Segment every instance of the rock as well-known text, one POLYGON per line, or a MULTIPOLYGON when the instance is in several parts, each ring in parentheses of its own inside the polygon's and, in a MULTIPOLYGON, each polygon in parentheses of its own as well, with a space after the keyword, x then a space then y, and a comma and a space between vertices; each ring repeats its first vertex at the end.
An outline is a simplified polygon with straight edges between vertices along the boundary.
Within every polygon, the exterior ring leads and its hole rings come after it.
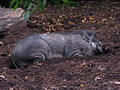
MULTIPOLYGON (((21 24, 22 23, 26 23, 26 22, 22 16, 22 15, 24 11, 23 9, 19 8, 14 11, 12 9, 8 8, 1 8, 0 6, 0 34, 3 32, 8 31, 6 30, 10 30, 8 29, 14 25, 21 24)), ((27 27, 27 24, 26 25, 27 27)))

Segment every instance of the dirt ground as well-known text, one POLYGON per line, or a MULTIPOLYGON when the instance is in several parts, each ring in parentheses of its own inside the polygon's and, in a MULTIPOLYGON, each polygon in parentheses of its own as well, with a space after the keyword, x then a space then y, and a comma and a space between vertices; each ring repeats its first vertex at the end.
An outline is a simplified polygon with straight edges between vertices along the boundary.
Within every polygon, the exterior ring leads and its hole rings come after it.
POLYGON ((49 5, 45 13, 40 13, 36 12, 31 18, 31 22, 28 22, 28 27, 22 27, 22 25, 19 29, 18 26, 15 26, 7 32, 5 36, 0 36, 0 90, 120 90, 120 35, 120 2, 116 1, 109 1, 104 3, 102 2, 104 0, 100 0, 102 1, 97 2, 92 1, 88 2, 81 1, 79 7, 71 8, 67 8, 61 9, 57 7, 54 7, 49 5), (16 69, 11 69, 9 61, 9 56, 17 41, 21 40, 21 39, 34 33, 54 32, 63 31, 73 31, 76 30, 91 30, 95 31, 97 36, 99 39, 109 50, 107 53, 95 56, 92 56, 79 59, 70 59, 66 60, 58 59, 54 59, 43 62, 33 65, 32 65, 24 70, 16 69))

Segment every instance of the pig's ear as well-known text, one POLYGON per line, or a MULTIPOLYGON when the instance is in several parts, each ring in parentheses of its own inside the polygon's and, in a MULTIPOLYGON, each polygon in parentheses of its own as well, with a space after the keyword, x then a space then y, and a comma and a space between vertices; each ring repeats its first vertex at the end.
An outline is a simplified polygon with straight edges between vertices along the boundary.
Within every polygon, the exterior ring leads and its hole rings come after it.
POLYGON ((83 32, 83 36, 86 37, 88 37, 88 34, 85 32, 83 32))
POLYGON ((89 36, 89 45, 91 43, 94 38, 94 35, 90 35, 92 36, 89 36))

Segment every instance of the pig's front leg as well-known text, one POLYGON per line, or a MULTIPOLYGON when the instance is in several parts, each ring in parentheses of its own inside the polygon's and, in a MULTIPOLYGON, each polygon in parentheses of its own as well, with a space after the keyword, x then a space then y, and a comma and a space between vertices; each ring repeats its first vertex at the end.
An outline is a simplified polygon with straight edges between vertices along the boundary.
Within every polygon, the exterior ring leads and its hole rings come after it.
POLYGON ((84 56, 82 51, 76 51, 72 53, 71 56, 73 58, 80 58, 84 56))

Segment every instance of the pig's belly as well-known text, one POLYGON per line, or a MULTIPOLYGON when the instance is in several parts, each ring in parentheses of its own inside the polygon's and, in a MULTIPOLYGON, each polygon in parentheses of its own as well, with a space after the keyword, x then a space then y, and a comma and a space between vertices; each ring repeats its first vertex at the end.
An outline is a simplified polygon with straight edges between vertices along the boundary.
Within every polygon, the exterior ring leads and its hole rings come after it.
POLYGON ((49 47, 49 53, 48 51, 49 55, 48 54, 49 58, 49 59, 54 58, 63 58, 64 56, 64 48, 66 43, 66 39, 62 36, 64 35, 58 35, 58 34, 54 36, 52 35, 48 35, 45 34, 41 35, 41 38, 43 38, 43 41, 44 39, 49 47))
POLYGON ((52 42, 47 42, 50 50, 48 51, 50 51, 49 54, 49 59, 54 58, 63 58, 64 56, 64 47, 65 43, 62 41, 56 43, 52 42))

